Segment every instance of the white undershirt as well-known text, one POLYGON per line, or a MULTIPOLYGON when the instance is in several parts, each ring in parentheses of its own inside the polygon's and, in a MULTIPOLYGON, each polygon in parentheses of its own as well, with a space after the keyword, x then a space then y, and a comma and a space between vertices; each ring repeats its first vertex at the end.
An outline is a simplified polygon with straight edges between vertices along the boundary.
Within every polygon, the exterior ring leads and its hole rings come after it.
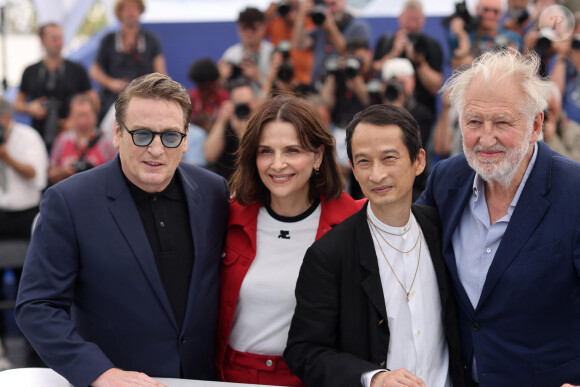
MULTIPOLYGON (((450 386, 448 349, 443 329, 441 305, 437 280, 426 241, 412 212, 408 223, 402 227, 391 227, 381 222, 372 212, 371 206, 368 206, 367 214, 375 225, 381 229, 394 234, 401 234, 409 229, 403 236, 391 235, 376 229, 368 221, 377 258, 385 302, 390 333, 386 368, 393 370, 404 368, 423 380, 428 387, 445 387, 450 386), (416 278, 410 290, 409 302, 406 302, 406 295, 417 269, 416 278), (413 250, 406 255, 397 251, 382 240, 381 235, 389 244, 402 251, 413 250), (392 271, 394 270, 406 290, 402 288, 392 271), (421 231, 421 235, 418 244, 413 248, 421 231), (389 261, 393 269, 389 267, 384 255, 389 261), (417 265, 420 255, 418 271, 417 265)), ((361 380, 363 386, 369 386, 372 377, 378 370, 363 374, 361 380)))
POLYGON ((303 219, 299 216, 294 218, 273 217, 265 207, 261 207, 258 214, 256 239, 257 253, 242 283, 233 322, 229 343, 231 347, 238 351, 266 355, 281 356, 286 345, 289 328, 296 304, 294 291, 300 268, 307 248, 314 242, 319 223, 321 212, 320 203, 313 212, 303 219))

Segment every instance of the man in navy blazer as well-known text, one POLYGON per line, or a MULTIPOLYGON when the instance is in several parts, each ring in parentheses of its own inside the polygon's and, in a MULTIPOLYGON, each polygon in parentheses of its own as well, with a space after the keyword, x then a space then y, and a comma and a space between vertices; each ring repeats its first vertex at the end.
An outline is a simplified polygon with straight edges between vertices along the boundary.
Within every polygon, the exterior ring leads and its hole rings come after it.
POLYGON ((526 56, 508 51, 481 55, 467 71, 455 74, 444 86, 459 114, 463 140, 464 154, 439 162, 432 171, 427 188, 417 202, 438 207, 443 227, 443 254, 453 282, 458 306, 464 354, 470 365, 468 369, 473 385, 490 386, 558 386, 565 382, 580 384, 580 208, 577 204, 580 193, 580 165, 552 151, 542 141, 542 126, 549 88, 537 75, 539 59, 535 54, 526 56))
POLYGON ((155 73, 133 80, 117 98, 114 142, 120 156, 105 165, 73 176, 47 190, 40 205, 40 212, 25 263, 17 300, 16 313, 19 326, 46 364, 68 379, 75 386, 95 386, 162 385, 148 376, 212 380, 215 376, 213 365, 218 288, 218 268, 226 222, 229 190, 223 178, 192 165, 180 164, 181 157, 188 147, 186 138, 191 106, 187 91, 167 76, 155 73))

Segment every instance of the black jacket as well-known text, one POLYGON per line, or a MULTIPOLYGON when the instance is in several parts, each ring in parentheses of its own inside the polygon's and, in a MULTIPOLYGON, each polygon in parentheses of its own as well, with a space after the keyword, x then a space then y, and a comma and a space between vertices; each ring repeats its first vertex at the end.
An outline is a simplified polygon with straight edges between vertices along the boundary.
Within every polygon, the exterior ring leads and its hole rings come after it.
MULTIPOLYGON (((361 210, 331 230, 308 249, 301 268, 296 289, 297 305, 291 326, 284 358, 291 370, 310 387, 361 386, 361 375, 366 372, 385 367, 390 334, 387 321, 387 315, 377 260, 366 216, 368 202, 361 210)), ((464 371, 455 306, 448 273, 441 255, 441 234, 437 209, 413 204, 412 210, 425 236, 431 255, 439 287, 443 316, 443 323, 450 353, 450 374, 455 387, 464 385, 463 375, 464 371)))

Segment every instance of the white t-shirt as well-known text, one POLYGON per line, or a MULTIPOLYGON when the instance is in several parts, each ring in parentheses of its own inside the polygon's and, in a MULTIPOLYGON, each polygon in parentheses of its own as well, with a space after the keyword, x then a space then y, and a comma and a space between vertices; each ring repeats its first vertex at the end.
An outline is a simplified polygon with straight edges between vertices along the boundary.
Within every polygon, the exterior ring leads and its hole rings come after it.
POLYGON ((6 182, 6 190, 0 186, 0 209, 11 211, 19 211, 33 208, 39 204, 41 196, 41 191, 46 187, 49 161, 46 147, 39 133, 34 129, 26 125, 15 122, 11 122, 12 127, 6 143, 8 153, 11 157, 19 162, 27 164, 32 166, 36 173, 34 178, 30 179, 26 179, 21 176, 10 166, 0 161, 5 172, 6 182))
POLYGON ((306 250, 315 240, 321 213, 320 203, 315 203, 304 213, 296 217, 288 218, 282 217, 263 207, 259 210, 257 222, 257 253, 242 283, 232 326, 229 345, 238 351, 264 355, 281 356, 286 345, 289 328, 296 304, 294 292, 299 272, 306 250))

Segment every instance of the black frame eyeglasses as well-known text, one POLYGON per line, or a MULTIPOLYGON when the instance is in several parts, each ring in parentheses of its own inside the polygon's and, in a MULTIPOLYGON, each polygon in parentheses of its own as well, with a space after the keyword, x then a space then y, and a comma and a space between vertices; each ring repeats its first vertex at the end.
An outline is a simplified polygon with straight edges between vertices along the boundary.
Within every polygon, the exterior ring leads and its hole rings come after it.
POLYGON ((187 134, 177 131, 172 130, 160 132, 155 132, 148 129, 143 129, 129 130, 123 122, 119 121, 125 130, 131 135, 134 145, 140 147, 147 147, 153 142, 155 135, 159 135, 162 143, 164 147, 169 148, 176 148, 180 145, 187 134))

